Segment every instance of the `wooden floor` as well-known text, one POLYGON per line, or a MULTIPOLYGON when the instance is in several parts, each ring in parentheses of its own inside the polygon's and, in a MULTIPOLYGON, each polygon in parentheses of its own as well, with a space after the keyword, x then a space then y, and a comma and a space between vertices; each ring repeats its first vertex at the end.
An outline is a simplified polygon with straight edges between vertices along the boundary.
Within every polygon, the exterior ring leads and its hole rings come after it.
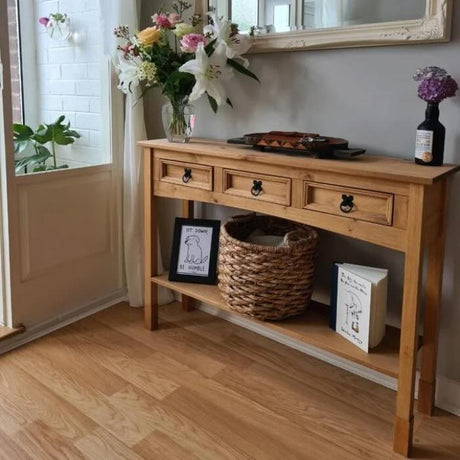
MULTIPOLYGON (((351 459, 378 459, 401 458, 391 452, 392 426, 396 393, 202 312, 183 313, 178 303, 162 308, 159 332, 151 333, 142 327, 142 311, 118 305, 0 357, 0 459, 61 459, 88 458, 100 460, 125 459, 351 459)), ((460 418, 438 410, 433 418, 416 416, 415 457, 426 459, 460 459, 460 418)))

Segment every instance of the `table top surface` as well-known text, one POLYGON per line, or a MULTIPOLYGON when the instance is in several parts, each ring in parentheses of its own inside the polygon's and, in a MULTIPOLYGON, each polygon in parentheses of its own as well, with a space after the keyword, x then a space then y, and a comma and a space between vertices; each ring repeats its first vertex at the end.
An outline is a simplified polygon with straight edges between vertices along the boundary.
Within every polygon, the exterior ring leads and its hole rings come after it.
POLYGON ((460 170, 460 165, 446 164, 439 166, 424 166, 416 164, 411 160, 368 154, 361 155, 350 159, 320 159, 309 157, 303 157, 277 153, 258 151, 249 146, 228 144, 224 141, 201 139, 193 139, 188 143, 182 144, 169 142, 165 139, 157 139, 137 142, 140 146, 144 147, 178 152, 239 160, 245 160, 265 164, 275 164, 279 166, 291 167, 331 172, 367 177, 371 177, 409 183, 430 185, 439 180, 460 170))

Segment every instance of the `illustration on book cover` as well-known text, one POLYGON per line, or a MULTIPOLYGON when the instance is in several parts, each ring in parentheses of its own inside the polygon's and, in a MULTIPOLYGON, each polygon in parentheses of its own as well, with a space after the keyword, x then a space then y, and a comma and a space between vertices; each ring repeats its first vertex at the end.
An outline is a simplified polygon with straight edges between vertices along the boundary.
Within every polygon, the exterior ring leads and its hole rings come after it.
POLYGON ((372 284, 367 280, 359 276, 339 268, 338 272, 337 301, 337 316, 336 331, 343 336, 362 349, 368 352, 369 344, 369 337, 371 294, 372 284))

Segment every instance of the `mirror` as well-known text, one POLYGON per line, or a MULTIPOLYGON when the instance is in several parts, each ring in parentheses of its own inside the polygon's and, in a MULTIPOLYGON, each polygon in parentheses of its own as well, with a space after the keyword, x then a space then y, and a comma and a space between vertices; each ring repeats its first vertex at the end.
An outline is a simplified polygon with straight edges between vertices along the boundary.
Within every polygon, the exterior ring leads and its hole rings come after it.
POLYGON ((263 52, 296 49, 345 47, 350 46, 367 46, 434 41, 449 41, 450 31, 452 0, 272 0, 204 0, 201 12, 211 11, 216 13, 218 17, 229 19, 239 27, 240 32, 253 35, 255 40, 252 52, 263 52))

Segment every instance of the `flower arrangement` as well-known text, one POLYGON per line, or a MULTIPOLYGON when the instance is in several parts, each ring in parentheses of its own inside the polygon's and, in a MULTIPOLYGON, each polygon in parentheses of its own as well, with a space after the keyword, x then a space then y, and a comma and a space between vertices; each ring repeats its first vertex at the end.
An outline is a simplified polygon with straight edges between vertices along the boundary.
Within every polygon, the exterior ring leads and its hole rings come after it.
POLYGON ((52 13, 47 17, 40 17, 38 20, 39 23, 45 27, 48 34, 52 39, 57 40, 67 40, 70 36, 72 32, 70 26, 70 20, 67 14, 57 12, 59 13, 52 13))
POLYGON ((152 25, 131 36, 128 26, 119 26, 114 30, 115 36, 125 41, 118 47, 119 89, 125 93, 132 92, 139 85, 142 89, 142 95, 151 88, 158 87, 171 104, 173 115, 168 127, 173 133, 182 134, 187 124, 183 114, 184 106, 206 94, 212 110, 216 113, 219 106, 226 104, 232 105, 225 88, 225 83, 236 71, 258 81, 257 77, 248 69, 249 63, 242 55, 247 52, 251 45, 251 38, 238 33, 237 27, 229 21, 221 21, 212 13, 208 13, 211 23, 203 28, 202 34, 199 28, 201 17, 193 14, 188 20, 184 19, 185 12, 193 6, 186 1, 178 0, 172 4, 172 12, 159 11, 152 16, 152 25))
POLYGON ((436 66, 428 66, 417 70, 413 77, 415 81, 419 82, 418 93, 418 97, 430 104, 438 104, 447 98, 455 96, 458 89, 458 83, 449 75, 448 75, 446 70, 436 66))

